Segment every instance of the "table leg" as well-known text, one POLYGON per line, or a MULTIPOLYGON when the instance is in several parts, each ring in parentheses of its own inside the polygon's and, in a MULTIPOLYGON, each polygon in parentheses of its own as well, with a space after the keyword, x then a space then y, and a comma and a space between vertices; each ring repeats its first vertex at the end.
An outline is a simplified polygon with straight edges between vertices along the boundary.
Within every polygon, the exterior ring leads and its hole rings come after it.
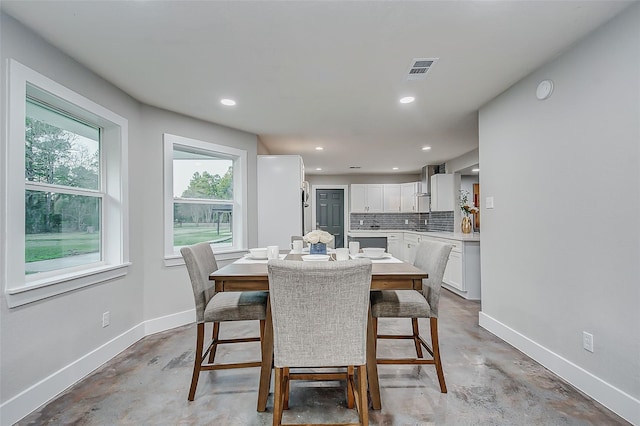
POLYGON ((267 400, 269 393, 271 377, 273 356, 273 328, 270 302, 270 298, 267 299, 266 318, 264 333, 264 339, 262 343, 262 362, 260 374, 259 390, 258 395, 257 411, 262 412, 266 411, 267 400))
POLYGON ((374 331, 372 315, 371 314, 371 310, 370 308, 368 313, 367 334, 367 372, 369 387, 369 392, 371 399, 373 409, 377 410, 381 410, 381 402, 377 367, 376 344, 376 340, 377 338, 374 331))

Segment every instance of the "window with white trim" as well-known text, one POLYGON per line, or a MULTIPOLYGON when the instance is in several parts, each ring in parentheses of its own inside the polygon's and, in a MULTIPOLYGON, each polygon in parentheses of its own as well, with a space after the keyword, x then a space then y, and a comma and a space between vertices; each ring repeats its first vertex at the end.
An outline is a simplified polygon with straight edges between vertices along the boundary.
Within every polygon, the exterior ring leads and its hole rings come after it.
POLYGON ((245 150, 169 134, 165 134, 165 256, 167 260, 179 258, 181 247, 201 242, 210 242, 214 252, 226 252, 239 250, 246 247, 246 166, 247 154, 245 150))
POLYGON ((5 213, 3 258, 8 306, 17 306, 74 289, 124 275, 128 264, 127 218, 126 175, 127 120, 11 59, 9 65, 9 92, 7 108, 8 137, 3 155, 7 179, 4 186, 3 209, 5 213))

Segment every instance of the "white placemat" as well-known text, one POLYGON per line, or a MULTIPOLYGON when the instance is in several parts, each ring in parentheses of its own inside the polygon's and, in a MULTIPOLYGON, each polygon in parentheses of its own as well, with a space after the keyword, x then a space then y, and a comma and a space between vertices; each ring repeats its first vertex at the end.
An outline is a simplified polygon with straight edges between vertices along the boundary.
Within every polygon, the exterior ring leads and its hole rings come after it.
MULTIPOLYGON (((260 263, 264 263, 265 265, 268 261, 268 259, 254 259, 245 254, 245 256, 235 261, 234 263, 241 264, 260 263)), ((287 254, 279 254, 279 259, 282 259, 281 260, 285 258, 287 254)))
MULTIPOLYGON (((381 258, 371 258, 372 263, 402 263, 402 261, 392 256, 389 255, 381 258)), ((366 258, 368 257, 360 255, 350 256, 352 258, 366 258)))

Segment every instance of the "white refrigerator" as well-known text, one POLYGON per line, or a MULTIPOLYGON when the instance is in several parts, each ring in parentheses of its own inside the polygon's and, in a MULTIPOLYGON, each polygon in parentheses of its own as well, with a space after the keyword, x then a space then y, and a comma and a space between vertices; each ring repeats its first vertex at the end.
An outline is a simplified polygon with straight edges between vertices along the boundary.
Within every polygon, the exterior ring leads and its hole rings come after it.
POLYGON ((297 155, 257 155, 257 164, 258 246, 263 247, 271 245, 276 245, 283 249, 290 248, 290 238, 294 235, 304 235, 305 195, 303 191, 304 184, 304 165, 301 157, 297 155))

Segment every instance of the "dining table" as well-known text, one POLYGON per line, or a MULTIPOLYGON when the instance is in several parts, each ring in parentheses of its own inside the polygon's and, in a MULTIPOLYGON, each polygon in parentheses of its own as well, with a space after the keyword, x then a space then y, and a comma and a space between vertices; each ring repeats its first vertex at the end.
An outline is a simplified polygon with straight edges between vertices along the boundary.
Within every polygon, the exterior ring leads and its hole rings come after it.
MULTIPOLYGON (((259 260, 243 257, 232 263, 222 267, 209 275, 209 279, 215 281, 215 292, 234 291, 269 291, 267 260, 259 260)), ((372 259, 372 272, 371 291, 390 290, 422 290, 422 280, 429 277, 427 273, 410 264, 387 255, 378 259, 372 259)), ((264 331, 262 345, 262 354, 257 406, 257 411, 265 412, 270 388, 273 359, 273 329, 270 303, 268 299, 267 305, 264 331)), ((367 344, 366 351, 367 377, 372 408, 377 410, 381 409, 381 404, 376 355, 376 338, 370 309, 369 308, 367 330, 367 344)), ((295 261, 303 261, 302 254, 295 254, 287 252, 280 252, 280 259, 295 261)), ((336 258, 331 256, 332 261, 336 258)))

